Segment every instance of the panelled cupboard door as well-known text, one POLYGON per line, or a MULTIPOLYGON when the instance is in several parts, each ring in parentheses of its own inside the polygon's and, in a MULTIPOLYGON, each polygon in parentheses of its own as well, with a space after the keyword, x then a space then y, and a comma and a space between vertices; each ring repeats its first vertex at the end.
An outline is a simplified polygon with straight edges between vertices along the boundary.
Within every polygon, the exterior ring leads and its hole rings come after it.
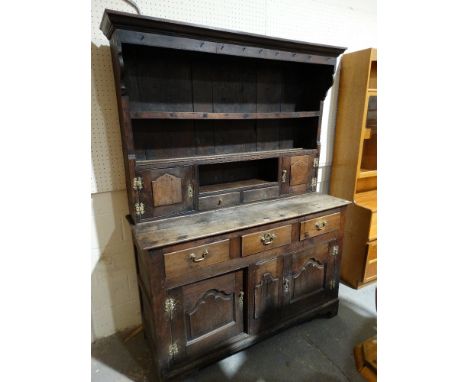
POLYGON ((318 158, 313 155, 301 155, 299 156, 283 157, 281 163, 280 183, 281 187, 281 193, 300 194, 310 190, 313 191, 316 189, 317 181, 317 174, 318 158))
POLYGON ((285 311, 286 315, 295 314, 321 304, 335 295, 338 287, 336 279, 336 260, 339 250, 337 240, 322 240, 318 239, 317 243, 312 247, 290 254, 285 257, 285 262, 288 262, 288 272, 285 278, 284 299, 285 311))
POLYGON ((140 219, 168 216, 187 211, 193 210, 194 206, 194 171, 193 166, 186 166, 184 167, 177 167, 145 170, 137 172, 137 178, 140 182, 135 186, 139 188, 138 192, 140 208, 140 215, 139 213, 140 219))
POLYGON ((258 333, 277 323, 281 317, 281 307, 283 303, 283 256, 277 257, 259 261, 249 267, 249 306, 251 307, 249 315, 250 329, 250 333, 258 333))
POLYGON ((244 331, 244 320, 243 316, 244 308, 243 271, 237 271, 173 289, 169 293, 175 307, 171 316, 172 345, 174 362, 179 362, 191 359, 210 352, 217 347, 244 331))

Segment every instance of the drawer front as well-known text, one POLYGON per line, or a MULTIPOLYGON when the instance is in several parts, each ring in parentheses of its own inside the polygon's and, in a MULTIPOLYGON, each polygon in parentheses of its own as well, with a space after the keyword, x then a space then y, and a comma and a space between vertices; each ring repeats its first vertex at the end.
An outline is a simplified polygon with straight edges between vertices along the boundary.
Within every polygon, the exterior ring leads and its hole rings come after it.
POLYGON ((377 260, 377 241, 373 241, 368 243, 367 252, 367 261, 377 260))
POLYGON ((369 236, 369 240, 376 240, 377 238, 377 214, 376 212, 372 214, 370 226, 369 236))
POLYGON ((247 256, 255 254, 260 252, 265 251, 282 246, 287 245, 291 243, 291 225, 288 225, 280 227, 267 230, 245 235, 242 236, 242 256, 247 256))
POLYGON ((304 240, 318 235, 330 232, 334 230, 339 230, 340 226, 340 213, 336 213, 327 215, 301 222, 300 231, 300 240, 304 240))
POLYGON ((216 195, 201 197, 199 199, 199 205, 198 209, 202 211, 214 209, 224 207, 232 206, 240 204, 240 192, 232 192, 216 195))
POLYGON ((372 242, 368 243, 367 252, 366 263, 365 267, 363 280, 364 282, 368 282, 373 280, 376 279, 377 275, 377 241, 372 242))
POLYGON ((204 268, 208 266, 229 260, 229 239, 222 241, 195 247, 180 251, 164 254, 165 269, 166 277, 171 278, 176 276, 180 276, 188 272, 204 268))
POLYGON ((246 202, 251 202, 260 200, 264 200, 277 197, 279 196, 279 186, 272 186, 274 187, 260 188, 262 189, 247 190, 243 192, 243 201, 246 202))

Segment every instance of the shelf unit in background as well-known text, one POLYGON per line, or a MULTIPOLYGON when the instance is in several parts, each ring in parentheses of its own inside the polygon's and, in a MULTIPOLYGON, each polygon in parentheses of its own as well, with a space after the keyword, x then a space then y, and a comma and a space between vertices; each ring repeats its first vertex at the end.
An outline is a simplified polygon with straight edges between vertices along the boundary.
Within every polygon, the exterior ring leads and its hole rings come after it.
POLYGON ((365 50, 346 54, 342 57, 334 153, 330 187, 330 194, 349 200, 353 200, 355 204, 348 208, 345 229, 345 234, 341 275, 342 280, 356 288, 375 280, 377 276, 377 49, 370 48, 365 50))

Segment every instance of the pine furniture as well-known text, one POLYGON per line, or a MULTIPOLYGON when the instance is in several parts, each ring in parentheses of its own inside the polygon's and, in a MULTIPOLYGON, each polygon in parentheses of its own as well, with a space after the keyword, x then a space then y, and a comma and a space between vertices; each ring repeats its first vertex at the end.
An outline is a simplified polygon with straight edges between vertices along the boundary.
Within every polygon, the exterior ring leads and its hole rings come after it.
POLYGON ((351 286, 357 288, 377 279, 377 50, 372 48, 343 55, 341 62, 341 69, 334 151, 330 188, 330 194, 335 196, 354 201, 347 211, 347 222, 345 228, 345 235, 341 273, 341 279, 351 286))
POLYGON ((338 287, 345 208, 349 201, 316 193, 321 104, 332 82, 337 57, 345 49, 220 30, 106 10, 100 27, 110 42, 120 121, 143 323, 158 375, 163 380, 176 378, 251 345, 288 326, 319 315, 335 316, 338 306, 338 287))

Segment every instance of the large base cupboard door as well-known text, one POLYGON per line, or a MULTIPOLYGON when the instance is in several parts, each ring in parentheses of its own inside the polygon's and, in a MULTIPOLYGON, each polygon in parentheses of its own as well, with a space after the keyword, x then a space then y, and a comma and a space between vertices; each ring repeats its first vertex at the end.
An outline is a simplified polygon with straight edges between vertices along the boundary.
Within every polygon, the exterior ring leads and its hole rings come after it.
POLYGON ((243 307, 244 303, 243 278, 243 271, 237 271, 184 286, 169 291, 169 307, 171 311, 171 323, 172 341, 170 352, 174 363, 192 359, 198 356, 209 353, 213 349, 228 344, 230 339, 240 334, 244 331, 243 307))
POLYGON ((251 306, 250 317, 250 332, 254 334, 259 333, 278 323, 281 317, 281 309, 283 301, 283 256, 262 260, 250 266, 249 271, 249 306, 251 306))
POLYGON ((339 249, 338 244, 336 240, 318 241, 314 246, 289 255, 284 258, 288 268, 284 291, 285 307, 285 311, 286 315, 293 315, 309 309, 318 306, 328 300, 336 294, 338 288, 335 271, 337 257, 339 249))

